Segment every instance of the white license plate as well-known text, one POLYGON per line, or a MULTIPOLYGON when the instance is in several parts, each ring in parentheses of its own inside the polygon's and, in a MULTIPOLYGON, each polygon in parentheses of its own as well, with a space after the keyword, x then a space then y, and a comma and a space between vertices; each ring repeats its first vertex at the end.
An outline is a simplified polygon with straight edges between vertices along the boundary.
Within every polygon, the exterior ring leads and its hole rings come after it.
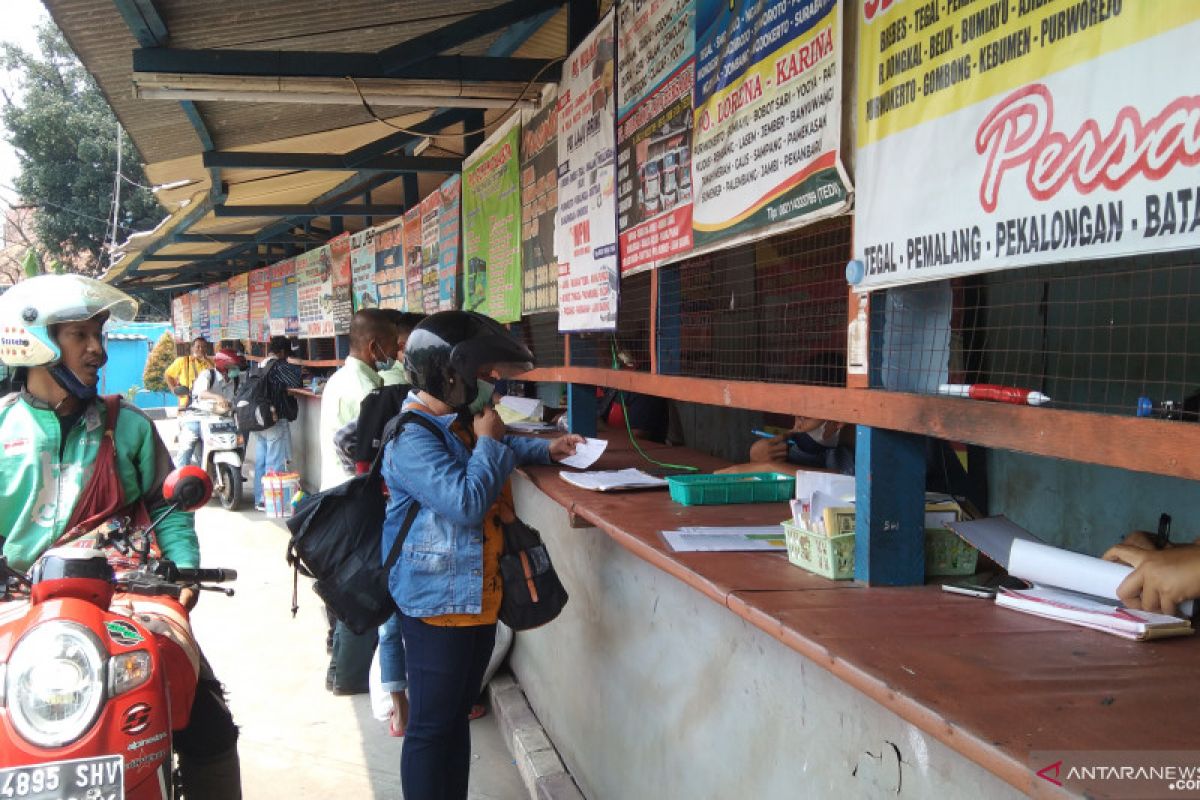
POLYGON ((124 800, 123 778, 124 762, 121 754, 0 769, 0 800, 124 800))

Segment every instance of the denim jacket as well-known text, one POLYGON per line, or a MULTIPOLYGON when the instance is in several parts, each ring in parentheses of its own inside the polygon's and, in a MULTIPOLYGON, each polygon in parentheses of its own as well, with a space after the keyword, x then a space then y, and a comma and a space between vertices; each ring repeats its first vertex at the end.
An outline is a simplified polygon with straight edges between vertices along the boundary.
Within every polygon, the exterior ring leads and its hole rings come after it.
MULTIPOLYGON (((415 409, 445 432, 441 437, 417 424, 409 424, 401 435, 385 445, 382 473, 390 494, 382 536, 382 556, 385 560, 414 499, 422 504, 389 577, 389 589, 400 610, 412 617, 481 613, 483 579, 483 521, 516 466, 531 463, 550 464, 548 441, 507 435, 501 442, 484 436, 471 451, 450 429, 456 415, 434 416, 415 409)), ((419 401, 411 393, 405 407, 419 401)))

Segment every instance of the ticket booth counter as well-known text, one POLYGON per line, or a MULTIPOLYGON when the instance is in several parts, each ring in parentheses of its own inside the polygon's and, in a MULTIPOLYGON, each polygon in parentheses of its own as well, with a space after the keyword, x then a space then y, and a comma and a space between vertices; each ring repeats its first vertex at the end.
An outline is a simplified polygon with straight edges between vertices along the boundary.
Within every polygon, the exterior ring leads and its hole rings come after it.
MULTIPOLYGON (((684 525, 771 524, 790 516, 786 504, 684 507, 671 501, 666 492, 596 493, 575 488, 558 477, 559 466, 526 468, 513 480, 518 514, 542 533, 572 599, 553 624, 517 637, 511 666, 539 719, 586 797, 607 798, 975 797, 1078 796, 1082 790, 1060 775, 1061 787, 1037 773, 1073 751, 1188 750, 1200 745, 1192 714, 1200 702, 1200 643, 1193 638, 1141 643, 1008 611, 986 601, 944 593, 939 587, 873 588, 816 577, 790 564, 784 553, 674 553, 658 532, 684 525)), ((592 469, 645 466, 625 441, 612 434, 608 451, 592 469)), ((679 448, 660 448, 658 458, 711 470, 724 465, 713 458, 679 448)))

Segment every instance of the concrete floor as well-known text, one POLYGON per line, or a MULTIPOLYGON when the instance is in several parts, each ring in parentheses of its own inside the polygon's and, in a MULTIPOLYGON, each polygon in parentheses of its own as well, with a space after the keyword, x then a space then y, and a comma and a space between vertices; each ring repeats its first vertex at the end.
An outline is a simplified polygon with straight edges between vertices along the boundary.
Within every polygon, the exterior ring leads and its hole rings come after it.
MULTIPOLYGON (((232 514, 212 504, 196 514, 204 566, 237 568, 236 596, 204 593, 192 617, 196 634, 218 677, 228 686, 230 706, 241 729, 240 750, 246 800, 400 798, 399 766, 402 741, 387 735, 386 723, 373 719, 367 696, 335 697, 323 688, 328 658, 324 651, 325 621, 322 605, 303 577, 299 589, 300 610, 295 620, 291 616, 292 573, 285 561, 287 530, 279 523, 250 510, 232 514)), ((473 748, 470 797, 474 800, 513 800, 529 797, 491 714, 472 723, 473 748)), ((161 429, 174 424, 172 420, 158 423, 161 429)), ((250 483, 245 484, 249 506, 250 483)), ((174 431, 164 431, 168 442, 174 431)))

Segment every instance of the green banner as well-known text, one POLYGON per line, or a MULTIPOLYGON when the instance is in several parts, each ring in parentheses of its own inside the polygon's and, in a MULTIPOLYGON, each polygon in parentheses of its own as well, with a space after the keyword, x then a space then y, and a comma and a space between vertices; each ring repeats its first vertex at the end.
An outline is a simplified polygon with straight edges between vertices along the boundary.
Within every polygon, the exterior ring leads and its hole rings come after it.
POLYGON ((512 122, 498 131, 464 162, 462 190, 464 264, 467 279, 464 294, 464 308, 485 313, 502 323, 520 320, 522 304, 522 281, 520 251, 521 210, 519 184, 519 130, 515 116, 512 122))

